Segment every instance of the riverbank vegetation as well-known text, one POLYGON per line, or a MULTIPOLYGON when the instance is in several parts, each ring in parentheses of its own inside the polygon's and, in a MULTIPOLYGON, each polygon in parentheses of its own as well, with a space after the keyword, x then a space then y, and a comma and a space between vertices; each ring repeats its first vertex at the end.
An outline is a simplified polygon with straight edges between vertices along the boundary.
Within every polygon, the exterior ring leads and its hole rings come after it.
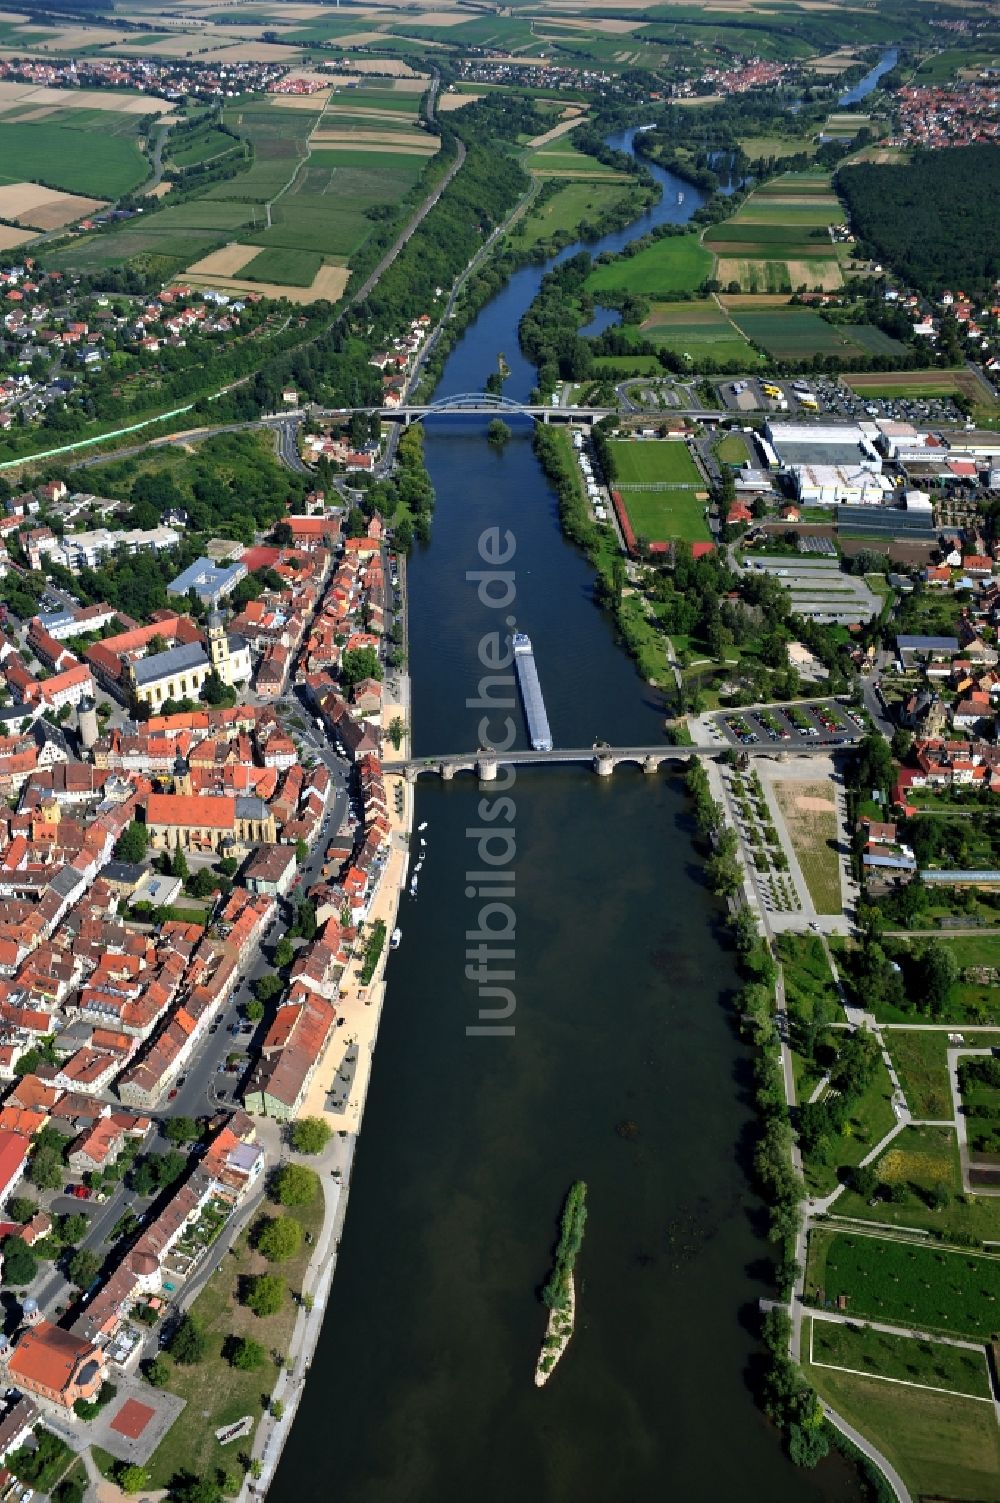
MULTIPOLYGON (((706 863, 716 891, 730 899, 731 927, 744 983, 733 1004, 741 1033, 753 1052, 753 1092, 758 1118, 753 1158, 754 1175, 768 1207, 769 1237, 776 1247, 774 1275, 780 1299, 789 1299, 800 1271, 795 1259, 795 1243, 800 1224, 804 1185, 792 1162, 794 1134, 781 1063, 781 1041, 775 1017, 777 968, 769 945, 760 935, 756 917, 738 898, 742 877, 735 834, 726 827, 723 806, 713 798, 705 766, 695 759, 689 766, 685 782, 700 833, 708 839, 714 851, 706 863)), ((762 1336, 769 1358, 759 1395, 764 1410, 783 1431, 790 1459, 799 1465, 813 1467, 828 1453, 831 1438, 815 1391, 790 1355, 791 1325, 787 1310, 775 1306, 763 1317, 762 1336)))

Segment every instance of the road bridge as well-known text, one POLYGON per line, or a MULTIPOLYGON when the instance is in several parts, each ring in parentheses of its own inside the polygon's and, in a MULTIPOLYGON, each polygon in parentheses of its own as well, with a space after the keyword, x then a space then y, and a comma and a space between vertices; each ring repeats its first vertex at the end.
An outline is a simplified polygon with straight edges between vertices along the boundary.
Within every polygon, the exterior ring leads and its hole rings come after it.
POLYGON ((406 424, 436 415, 524 415, 545 423, 553 422, 591 424, 606 416, 618 414, 618 408, 592 405, 563 405, 522 403, 499 394, 487 392, 466 392, 445 396, 428 403, 401 403, 395 406, 377 406, 354 408, 322 409, 322 417, 348 418, 355 413, 378 413, 383 421, 397 421, 406 424))
POLYGON ((691 757, 716 758, 736 750, 751 757, 768 757, 783 760, 791 756, 832 756, 840 749, 850 750, 854 741, 846 739, 836 747, 821 745, 797 747, 794 753, 772 743, 735 748, 721 742, 707 744, 618 747, 598 742, 588 748, 548 750, 515 749, 501 752, 485 748, 470 753, 456 753, 383 761, 383 772, 405 776, 410 784, 423 774, 434 774, 449 782, 458 773, 474 773, 483 783, 495 780, 500 767, 567 765, 589 766, 599 776, 608 777, 622 764, 635 765, 648 774, 656 774, 663 765, 684 761, 691 757))

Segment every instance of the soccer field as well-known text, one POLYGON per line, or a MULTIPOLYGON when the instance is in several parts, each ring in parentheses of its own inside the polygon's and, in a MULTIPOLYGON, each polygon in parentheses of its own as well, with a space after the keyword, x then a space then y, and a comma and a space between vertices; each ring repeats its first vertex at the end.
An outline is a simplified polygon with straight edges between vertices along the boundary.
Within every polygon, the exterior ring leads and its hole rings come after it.
POLYGON ((669 491, 627 492, 621 493, 635 536, 653 542, 680 540, 693 542, 711 540, 711 533, 705 518, 706 501, 689 489, 678 489, 669 491))
POLYGON ((625 485, 637 483, 662 483, 697 486, 703 485, 702 478, 683 440, 660 440, 612 441, 609 446, 613 456, 617 480, 625 485))

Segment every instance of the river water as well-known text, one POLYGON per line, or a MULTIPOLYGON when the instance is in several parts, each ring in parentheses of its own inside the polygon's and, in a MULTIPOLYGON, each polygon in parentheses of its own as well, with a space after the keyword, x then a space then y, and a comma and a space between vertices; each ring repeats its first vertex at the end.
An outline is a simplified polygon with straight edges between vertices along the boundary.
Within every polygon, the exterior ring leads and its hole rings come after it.
POLYGON ((886 50, 877 63, 859 82, 838 98, 838 105, 845 106, 857 103, 872 93, 883 76, 894 68, 898 60, 899 53, 898 48, 893 47, 886 50))
MULTIPOLYGON (((751 1117, 747 1058, 733 1032, 727 1002, 737 980, 702 873, 679 785, 625 769, 602 781, 587 770, 549 768, 519 775, 515 787, 517 1004, 513 1037, 468 1037, 479 1004, 464 953, 479 910, 464 874, 478 868, 479 787, 469 778, 418 783, 416 819, 429 825, 419 897, 402 899, 402 947, 389 958, 387 997, 336 1277, 304 1399, 270 1494, 276 1503, 296 1503, 317 1493, 348 1503, 628 1503, 746 1497, 780 1503, 856 1497, 854 1480, 837 1462, 808 1475, 792 1468, 752 1399, 754 1304, 770 1291, 761 1207, 745 1175, 751 1117), (549 1386, 539 1393, 531 1381, 546 1317, 536 1294, 548 1271, 561 1201, 574 1178, 588 1181, 589 1222, 577 1272, 580 1301, 576 1336, 549 1386)), ((414 742, 417 754, 472 749, 477 743, 477 643, 509 613, 531 637, 556 745, 653 744, 662 738, 662 707, 616 642, 611 622, 593 605, 591 568, 559 531, 554 497, 533 456, 525 420, 501 453, 488 447, 482 421, 444 417, 427 424, 426 461, 438 495, 431 542, 411 559, 409 597, 414 742), (481 605, 466 572, 479 568, 477 541, 488 526, 512 533, 515 599, 505 613, 481 605)), ((516 326, 546 267, 522 269, 471 325, 449 358, 438 392, 479 390, 501 351, 511 368, 506 393, 526 397, 535 375, 517 349, 516 326)), ((590 248, 617 248, 656 223, 689 216, 702 195, 661 171, 665 197, 638 223, 590 248)))

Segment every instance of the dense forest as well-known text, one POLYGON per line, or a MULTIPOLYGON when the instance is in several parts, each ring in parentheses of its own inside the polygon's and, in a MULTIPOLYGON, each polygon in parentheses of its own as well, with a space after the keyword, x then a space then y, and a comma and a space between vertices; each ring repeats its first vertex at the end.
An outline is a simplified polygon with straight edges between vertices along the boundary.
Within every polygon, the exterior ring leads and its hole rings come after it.
POLYGON ((975 299, 984 299, 1000 274, 1000 146, 980 145, 915 154, 909 166, 862 164, 841 169, 836 180, 863 252, 885 262, 910 285, 928 294, 959 288, 975 299))

